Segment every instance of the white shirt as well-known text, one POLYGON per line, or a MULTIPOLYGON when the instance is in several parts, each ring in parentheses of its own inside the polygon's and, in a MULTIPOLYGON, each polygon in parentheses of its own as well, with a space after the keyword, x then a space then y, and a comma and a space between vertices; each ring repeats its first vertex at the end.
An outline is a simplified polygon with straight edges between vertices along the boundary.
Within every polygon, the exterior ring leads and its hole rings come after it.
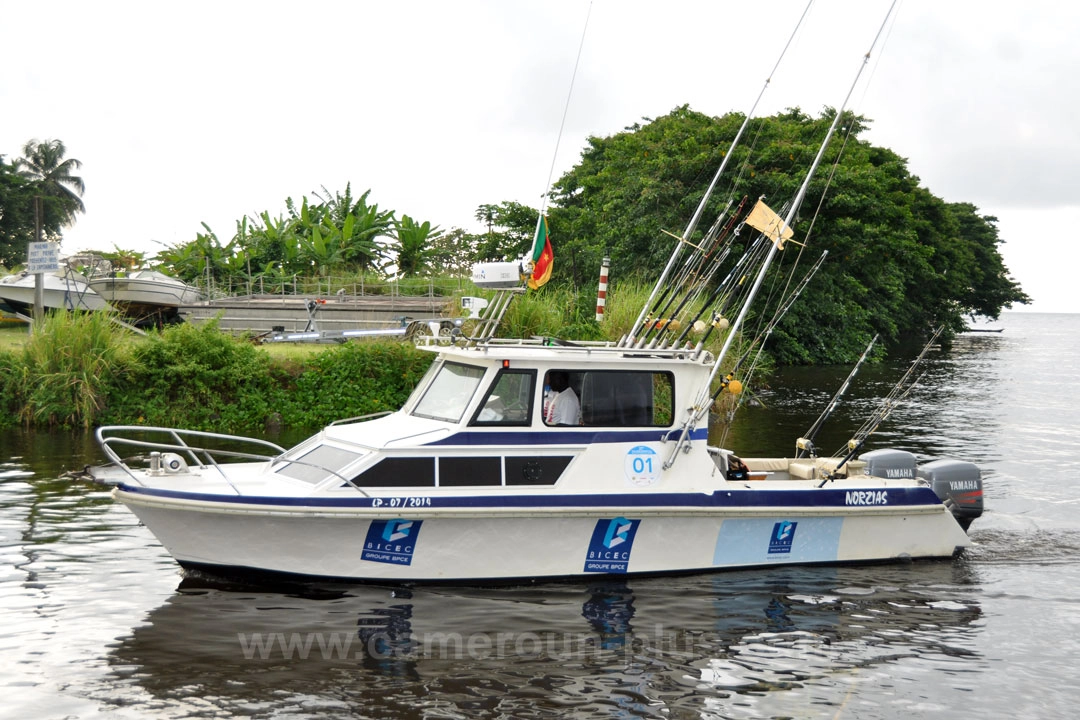
POLYGON ((567 388, 556 396, 552 403, 550 424, 559 425, 578 425, 580 417, 580 404, 575 392, 571 388, 567 388))

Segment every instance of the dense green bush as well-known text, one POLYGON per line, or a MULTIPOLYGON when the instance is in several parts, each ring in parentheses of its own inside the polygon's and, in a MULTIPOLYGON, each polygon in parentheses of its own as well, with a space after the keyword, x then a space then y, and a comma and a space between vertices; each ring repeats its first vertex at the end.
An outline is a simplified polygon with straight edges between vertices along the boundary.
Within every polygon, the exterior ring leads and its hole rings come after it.
POLYGON ((399 341, 379 341, 346 343, 312 356, 304 365, 281 400, 280 409, 284 422, 291 427, 321 427, 334 420, 396 409, 402 405, 429 366, 434 355, 399 341))
MULTIPOLYGON (((397 340, 351 342, 319 349, 300 360, 277 359, 264 349, 220 331, 215 321, 201 325, 179 324, 136 340, 102 314, 59 314, 50 318, 24 347, 0 354, 0 426, 20 423, 30 427, 88 427, 107 424, 170 426, 230 433, 252 434, 278 428, 309 432, 335 420, 400 408, 429 366, 434 354, 397 340)), ((498 335, 505 337, 549 336, 570 339, 617 339, 630 328, 649 289, 629 283, 613 288, 606 322, 595 323, 595 294, 546 287, 517 298, 509 308, 498 335)))
POLYGON ((16 354, 9 352, 0 352, 0 428, 12 427, 17 424, 20 412, 23 405, 22 396, 22 389, 26 387, 26 380, 24 376, 26 365, 16 354))
POLYGON ((276 427, 310 431, 338 419, 400 408, 435 356, 398 340, 353 342, 320 350, 301 361, 273 359, 266 350, 221 332, 213 322, 198 326, 181 324, 139 340, 130 339, 103 314, 71 315, 62 313, 51 317, 23 348, 0 353, 0 426, 55 427, 89 427, 106 424, 133 424, 182 427, 223 432, 255 432, 276 427))
POLYGON ((249 343, 237 340, 219 331, 216 321, 197 326, 186 324, 173 325, 133 346, 129 372, 123 377, 115 379, 109 405, 101 419, 103 424, 183 425, 188 428, 230 432, 262 425, 280 402, 280 372, 276 372, 268 355, 249 343))

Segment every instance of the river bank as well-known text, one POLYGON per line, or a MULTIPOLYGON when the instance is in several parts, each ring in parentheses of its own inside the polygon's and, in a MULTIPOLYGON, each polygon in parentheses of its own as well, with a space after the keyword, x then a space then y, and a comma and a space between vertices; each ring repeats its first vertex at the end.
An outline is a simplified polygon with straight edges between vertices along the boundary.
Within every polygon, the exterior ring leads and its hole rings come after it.
POLYGON ((5 329, 7 349, 0 347, 0 427, 55 428, 88 428, 104 424, 135 424, 177 426, 231 433, 266 432, 280 428, 313 429, 341 418, 399 408, 430 364, 431 355, 399 341, 374 341, 327 346, 256 347, 251 342, 220 332, 213 321, 197 326, 180 324, 135 341, 117 331, 103 314, 57 315, 50 317, 32 337, 5 329))

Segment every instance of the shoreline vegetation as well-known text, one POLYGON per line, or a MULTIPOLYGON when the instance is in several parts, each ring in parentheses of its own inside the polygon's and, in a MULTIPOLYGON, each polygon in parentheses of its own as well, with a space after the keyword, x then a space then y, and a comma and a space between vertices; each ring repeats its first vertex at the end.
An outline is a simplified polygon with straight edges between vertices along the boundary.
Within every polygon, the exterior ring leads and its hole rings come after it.
MULTIPOLYGON (((354 196, 351 187, 285 200, 285 212, 263 212, 237 220, 235 234, 219 236, 206 224, 193 240, 163 249, 151 260, 129 249, 98 253, 120 271, 151 265, 210 294, 344 292, 487 296, 464 279, 473 263, 525 256, 536 244, 539 226, 550 232, 558 270, 549 285, 515 300, 501 323, 499 336, 615 341, 630 330, 661 268, 672 258, 672 240, 703 199, 696 189, 730 151, 734 174, 701 205, 701 217, 715 218, 712 228, 732 230, 722 250, 704 224, 683 241, 693 244, 708 236, 717 255, 708 264, 684 266, 716 289, 723 272, 741 274, 736 258, 754 246, 743 209, 756 198, 792 198, 837 111, 826 107, 816 118, 795 108, 755 120, 754 145, 732 145, 746 118, 738 112, 710 117, 684 105, 607 137, 590 137, 578 163, 551 186, 542 227, 536 209, 513 201, 480 205, 474 218, 487 228, 482 234, 441 227, 374 204, 370 189, 354 196), (604 323, 595 322, 596 278, 605 258, 621 285, 610 284, 604 323)), ((874 357, 924 341, 934 327, 944 326, 944 345, 976 315, 996 319, 1003 308, 1031 302, 1002 262, 997 221, 968 202, 948 202, 921 185, 901 155, 861 138, 871 120, 847 112, 841 119, 846 142, 829 148, 830 181, 813 189, 803 213, 790 228, 800 240, 769 272, 767 306, 777 308, 817 253, 831 257, 813 272, 813 284, 770 334, 766 356, 752 340, 775 310, 755 309, 725 362, 752 370, 758 385, 774 364, 852 364, 872 337, 882 337, 874 357)), ((179 325, 136 339, 100 315, 72 316, 54 315, 23 344, 7 348, 0 338, 0 426, 88 428, 103 424, 177 426, 231 433, 318 428, 336 420, 400 407, 430 363, 431 355, 401 341, 364 341, 286 353, 223 334, 213 322, 199 327, 179 325)), ((23 157, 10 164, 0 158, 0 263, 12 268, 25 261, 30 239, 59 240, 83 208, 79 160, 66 157, 63 142, 27 142, 23 157)), ((727 392, 714 410, 720 418, 737 403, 727 392)), ((707 349, 715 351, 722 333, 712 333, 707 349)))
MULTIPOLYGON (((51 314, 31 336, 22 324, 0 327, 0 427, 22 426, 30 429, 89 428, 107 424, 179 427, 227 433, 272 433, 283 429, 313 431, 335 420, 400 408, 426 371, 434 355, 400 339, 369 339, 322 345, 257 345, 248 337, 236 337, 220 330, 215 320, 199 325, 181 323, 138 337, 112 322, 106 312, 51 314)), ((627 283, 612 288, 604 323, 597 323, 585 310, 595 308, 595 297, 554 287, 515 298, 498 332, 501 337, 543 336, 593 340, 616 340, 631 327, 651 288, 643 284, 627 283)))

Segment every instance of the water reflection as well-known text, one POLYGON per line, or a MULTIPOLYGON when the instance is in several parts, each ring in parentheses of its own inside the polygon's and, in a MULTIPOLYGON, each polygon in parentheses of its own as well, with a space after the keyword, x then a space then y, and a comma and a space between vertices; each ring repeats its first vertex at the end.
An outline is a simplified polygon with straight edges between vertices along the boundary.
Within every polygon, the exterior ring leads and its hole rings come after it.
POLYGON ((625 647, 627 639, 633 632, 631 621, 634 615, 634 595, 629 586, 621 582, 611 582, 592 585, 589 591, 590 598, 583 604, 582 615, 597 634, 600 647, 607 650, 615 650, 625 647))
POLYGON ((211 702, 217 711, 239 712, 300 701, 312 711, 363 707, 366 714, 382 717, 421 717, 435 705, 448 716, 572 710, 575 717, 610 717, 614 708, 624 717, 655 717, 662 709, 687 708, 707 716, 709 701, 736 695, 747 701, 764 693, 804 686, 833 702, 836 675, 916 659, 941 668, 955 658, 971 669, 982 614, 972 567, 961 561, 888 567, 803 569, 591 584, 554 584, 523 588, 399 588, 320 585, 271 590, 238 586, 203 577, 191 577, 111 649, 112 682, 181 704, 211 702))

